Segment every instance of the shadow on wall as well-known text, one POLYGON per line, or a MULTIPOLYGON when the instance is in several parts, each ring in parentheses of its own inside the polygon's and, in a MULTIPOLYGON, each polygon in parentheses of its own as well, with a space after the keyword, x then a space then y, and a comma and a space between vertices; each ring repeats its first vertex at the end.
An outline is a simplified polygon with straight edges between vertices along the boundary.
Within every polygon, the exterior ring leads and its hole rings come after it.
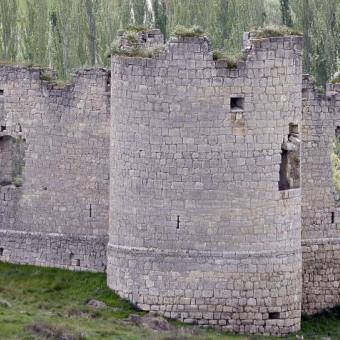
POLYGON ((289 134, 285 137, 281 147, 281 160, 280 171, 279 190, 285 190, 292 189, 300 187, 300 140, 299 136, 298 125, 294 124, 289 124, 289 134))
POLYGON ((5 186, 10 185, 21 186, 23 181, 23 177, 22 176, 25 163, 24 158, 25 154, 25 150, 26 140, 20 137, 16 138, 6 134, 6 129, 3 125, 1 128, 0 143, 0 185, 5 186))

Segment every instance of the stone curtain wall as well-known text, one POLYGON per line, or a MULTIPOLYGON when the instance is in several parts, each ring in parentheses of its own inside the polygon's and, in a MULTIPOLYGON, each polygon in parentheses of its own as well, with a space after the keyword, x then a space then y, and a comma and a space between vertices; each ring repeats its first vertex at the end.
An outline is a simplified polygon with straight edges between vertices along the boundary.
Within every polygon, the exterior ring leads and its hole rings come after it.
POLYGON ((204 325, 209 325, 238 332, 282 334, 298 330, 300 326, 301 302, 301 241, 300 188, 278 191, 282 143, 289 133, 289 124, 297 124, 301 129, 301 57, 302 39, 297 37, 275 38, 249 41, 247 36, 245 40, 248 47, 247 61, 239 63, 237 69, 229 70, 223 61, 213 61, 210 44, 206 38, 171 38, 165 52, 155 59, 112 57, 111 104, 111 160, 110 217, 108 256, 108 282, 109 286, 145 310, 154 310, 167 316, 204 325))
POLYGON ((303 311, 309 314, 319 312, 325 308, 332 307, 340 303, 340 205, 336 198, 335 190, 332 179, 332 171, 331 156, 332 144, 335 139, 335 130, 340 124, 340 85, 329 85, 326 95, 318 93, 310 77, 304 75, 303 82, 303 101, 302 166, 302 240, 303 262, 303 311))
POLYGON ((0 199, 0 235, 0 246, 3 250, 0 258, 12 262, 40 264, 51 266, 104 271, 106 267, 106 258, 105 247, 107 240, 108 214, 109 206, 108 198, 109 182, 109 109, 108 74, 104 69, 78 71, 72 84, 62 88, 40 79, 42 71, 38 69, 28 69, 20 67, 2 66, 0 70, 0 92, 3 91, 2 100, 1 124, 6 126, 6 135, 16 138, 20 136, 26 143, 23 183, 21 188, 10 185, 0 187, 0 198, 7 194, 8 200, 0 199))

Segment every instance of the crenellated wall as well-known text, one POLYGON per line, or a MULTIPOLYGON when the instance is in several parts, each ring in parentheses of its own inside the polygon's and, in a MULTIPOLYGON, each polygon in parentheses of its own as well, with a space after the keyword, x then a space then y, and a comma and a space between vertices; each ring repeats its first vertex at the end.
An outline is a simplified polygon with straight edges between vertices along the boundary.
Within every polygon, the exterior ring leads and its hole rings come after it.
POLYGON ((239 332, 282 334, 298 330, 300 326, 301 302, 301 239, 300 188, 279 191, 279 179, 282 145, 289 135, 291 124, 301 127, 301 59, 302 39, 298 37, 275 38, 258 40, 246 36, 247 58, 234 69, 228 69, 226 62, 213 60, 210 42, 205 37, 193 38, 171 38, 164 52, 154 59, 125 58, 113 56, 111 78, 111 160, 110 217, 108 256, 108 285, 143 309, 156 311, 168 317, 239 332))
POLYGON ((302 238, 303 264, 303 312, 310 314, 318 312, 325 308, 333 307, 340 303, 340 207, 332 179, 331 149, 335 138, 336 128, 340 126, 340 84, 329 85, 325 94, 318 92, 310 76, 306 75, 303 79, 303 120, 302 143, 302 238))
POLYGON ((0 90, 2 90, 0 112, 1 125, 5 127, 0 134, 0 142, 6 138, 13 138, 25 144, 24 162, 22 172, 22 187, 15 187, 14 182, 0 187, 1 197, 6 194, 8 198, 0 200, 1 209, 0 246, 3 250, 1 260, 23 263, 29 263, 86 270, 104 271, 106 267, 106 250, 109 204, 108 200, 109 180, 109 109, 108 72, 100 69, 78 71, 72 84, 64 87, 42 80, 42 70, 8 66, 1 66, 0 71, 0 90))
POLYGON ((250 33, 244 34, 244 57, 233 69, 224 60, 214 60, 211 43, 206 37, 172 37, 162 50, 163 37, 159 30, 136 33, 132 40, 121 31, 121 56, 112 56, 111 72, 103 69, 79 70, 70 84, 62 87, 46 78, 42 69, 0 65, 0 261, 66 268, 74 270, 107 271, 109 287, 140 307, 186 322, 244 333, 284 334, 300 330, 301 312, 312 314, 340 303, 340 205, 333 186, 330 154, 337 127, 340 132, 340 84, 328 85, 326 94, 318 93, 310 77, 302 75, 302 38, 297 36, 257 39, 250 33), (149 54, 141 54, 145 44, 149 54))

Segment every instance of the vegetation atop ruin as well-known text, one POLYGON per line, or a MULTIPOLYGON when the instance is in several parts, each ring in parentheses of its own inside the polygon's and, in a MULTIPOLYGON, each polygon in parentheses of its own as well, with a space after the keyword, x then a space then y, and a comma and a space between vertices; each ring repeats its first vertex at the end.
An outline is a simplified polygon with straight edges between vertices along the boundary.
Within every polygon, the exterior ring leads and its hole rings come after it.
MULTIPOLYGON (((194 326, 184 326, 181 322, 170 321, 174 328, 170 331, 157 331, 127 322, 127 318, 132 314, 143 315, 144 313, 137 310, 128 302, 120 298, 106 286, 106 275, 101 273, 75 272, 48 268, 0 263, 0 339, 8 340, 21 339, 59 339, 63 338, 72 339, 119 339, 142 340, 152 339, 157 340, 173 339, 200 340, 248 340, 252 339, 263 340, 278 339, 273 337, 234 335, 213 330, 200 329, 194 326), (93 308, 87 302, 92 299, 103 302, 107 305, 103 308, 93 308)), ((340 307, 316 316, 302 318, 302 331, 297 334, 307 339, 336 339, 340 338, 340 325, 338 321, 340 317, 340 307)), ((297 340, 296 334, 281 339, 297 340)))
POLYGON ((340 71, 339 71, 335 73, 331 80, 332 85, 333 84, 337 84, 340 83, 340 71))
POLYGON ((179 26, 176 26, 173 32, 174 35, 181 37, 199 37, 204 35, 205 33, 202 27, 198 26, 186 27, 181 25, 177 25, 179 26))
POLYGON ((304 72, 313 74, 319 84, 325 84, 335 70, 339 53, 339 27, 340 1, 314 0, 305 1, 297 0, 182 0, 160 1, 136 0, 131 1, 105 0, 97 1, 33 0, 0 0, 0 58, 21 62, 25 61, 46 65, 52 65, 57 71, 58 77, 67 78, 70 72, 86 64, 108 64, 106 57, 108 46, 122 27, 132 31, 144 31, 154 26, 161 29, 167 39, 178 24, 189 26, 195 24, 202 26, 211 38, 214 48, 223 48, 229 51, 237 51, 241 49, 243 31, 250 31, 252 27, 282 24, 303 31, 308 39, 304 47, 304 72))
POLYGON ((144 33, 152 31, 153 27, 148 25, 142 24, 141 25, 135 24, 130 24, 125 27, 123 31, 128 32, 134 32, 138 33, 140 32, 144 32, 144 33))
POLYGON ((50 76, 52 75, 44 72, 40 77, 41 80, 50 82, 51 81, 53 80, 52 76, 50 76))
POLYGON ((303 34, 301 31, 285 26, 277 26, 273 25, 273 26, 260 27, 260 28, 254 30, 253 32, 254 36, 256 39, 260 39, 274 37, 295 36, 303 36, 303 34))
POLYGON ((226 51, 222 50, 214 50, 213 53, 213 60, 216 60, 225 62, 227 64, 227 68, 232 69, 238 68, 237 67, 237 63, 240 61, 244 61, 246 60, 246 56, 245 54, 241 52, 237 54, 231 54, 226 51))
POLYGON ((111 48, 109 55, 114 55, 126 57, 137 58, 151 58, 156 57, 164 50, 165 46, 166 45, 158 45, 147 47, 140 47, 136 46, 129 49, 122 48, 118 42, 114 42, 114 43, 111 48))

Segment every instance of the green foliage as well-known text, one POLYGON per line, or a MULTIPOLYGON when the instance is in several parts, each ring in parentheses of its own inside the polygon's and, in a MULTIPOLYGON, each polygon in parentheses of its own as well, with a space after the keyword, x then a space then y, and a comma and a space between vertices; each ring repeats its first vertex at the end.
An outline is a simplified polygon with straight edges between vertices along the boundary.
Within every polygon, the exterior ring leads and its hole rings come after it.
POLYGON ((245 61, 246 59, 245 55, 241 53, 235 54, 230 54, 227 52, 223 50, 214 50, 213 53, 213 59, 226 62, 227 66, 227 68, 232 69, 237 68, 237 62, 241 61, 245 61))
POLYGON ((282 23, 286 26, 292 27, 293 24, 291 15, 291 11, 289 3, 289 0, 280 0, 281 12, 282 23))
POLYGON ((152 28, 148 25, 137 25, 131 24, 126 27, 125 27, 124 31, 127 32, 148 32, 152 30, 152 28))
POLYGON ((285 26, 265 26, 267 27, 262 27, 254 30, 254 34, 255 38, 259 39, 266 38, 274 37, 295 36, 300 36, 304 35, 298 30, 285 26))
POLYGON ((137 31, 127 31, 124 36, 127 40, 129 44, 137 44, 139 39, 137 31))
POLYGON ((204 35, 204 31, 202 27, 198 26, 186 27, 179 25, 177 26, 176 26, 173 32, 174 35, 182 37, 199 37, 204 35))

